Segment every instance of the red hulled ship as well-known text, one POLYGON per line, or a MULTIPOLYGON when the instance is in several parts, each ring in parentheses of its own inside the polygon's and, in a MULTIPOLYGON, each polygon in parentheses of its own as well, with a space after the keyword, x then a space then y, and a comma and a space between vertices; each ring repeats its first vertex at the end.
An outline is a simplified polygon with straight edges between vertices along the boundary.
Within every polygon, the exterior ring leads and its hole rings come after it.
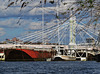
MULTIPOLYGON (((15 48, 13 47, 14 48, 4 49, 5 59, 6 61, 20 61, 21 60, 21 61, 46 61, 48 59, 52 58, 56 54, 56 51, 54 51, 52 48, 45 48, 45 47, 39 48, 39 45, 37 45, 38 48, 34 48, 32 49, 32 48, 26 48, 26 47, 23 48, 23 46, 18 46, 15 48)), ((44 45, 40 45, 40 47, 44 45)), ((48 45, 46 47, 50 47, 48 45)), ((36 45, 35 45, 36 46, 36 45)))

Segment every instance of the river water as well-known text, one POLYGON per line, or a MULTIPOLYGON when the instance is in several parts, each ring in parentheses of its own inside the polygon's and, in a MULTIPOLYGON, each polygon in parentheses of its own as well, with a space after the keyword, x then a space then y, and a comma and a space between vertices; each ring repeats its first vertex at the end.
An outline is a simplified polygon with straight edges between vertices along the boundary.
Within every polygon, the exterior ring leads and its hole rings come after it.
POLYGON ((36 62, 32 62, 34 61, 29 62, 25 61, 26 62, 12 62, 0 61, 0 74, 100 74, 100 62, 90 61, 58 61, 44 62, 46 61, 38 62, 40 61, 36 62))

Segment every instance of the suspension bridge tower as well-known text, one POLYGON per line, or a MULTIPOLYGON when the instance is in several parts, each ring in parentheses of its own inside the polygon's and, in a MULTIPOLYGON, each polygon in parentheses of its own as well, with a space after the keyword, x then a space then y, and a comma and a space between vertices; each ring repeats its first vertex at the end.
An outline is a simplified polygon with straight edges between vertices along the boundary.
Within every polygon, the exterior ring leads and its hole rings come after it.
POLYGON ((76 17, 72 15, 72 11, 70 11, 70 21, 69 19, 70 24, 70 28, 69 32, 70 32, 69 38, 69 42, 68 49, 69 49, 68 54, 70 56, 76 56, 75 52, 76 44, 76 17))
POLYGON ((70 24, 70 36, 69 34, 70 38, 69 47, 70 49, 74 48, 74 47, 76 44, 76 17, 72 15, 72 12, 70 12, 70 22, 69 20, 70 24))

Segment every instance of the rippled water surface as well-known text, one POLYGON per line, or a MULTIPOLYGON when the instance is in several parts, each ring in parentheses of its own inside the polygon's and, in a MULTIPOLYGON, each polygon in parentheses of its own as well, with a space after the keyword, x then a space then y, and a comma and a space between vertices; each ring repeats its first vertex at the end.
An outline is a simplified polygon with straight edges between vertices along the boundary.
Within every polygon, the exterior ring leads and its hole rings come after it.
POLYGON ((59 61, 45 62, 32 62, 34 61, 28 62, 9 62, 1 61, 0 64, 0 74, 100 74, 100 62, 90 61, 83 62, 79 61, 59 61))

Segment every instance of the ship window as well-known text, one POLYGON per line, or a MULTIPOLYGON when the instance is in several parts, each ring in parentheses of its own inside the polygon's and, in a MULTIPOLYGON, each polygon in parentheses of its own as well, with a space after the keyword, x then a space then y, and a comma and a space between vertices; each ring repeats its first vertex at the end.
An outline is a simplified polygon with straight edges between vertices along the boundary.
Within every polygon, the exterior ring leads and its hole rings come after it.
POLYGON ((56 47, 51 47, 54 48, 56 47))
POLYGON ((18 47, 21 48, 21 46, 18 47))
POLYGON ((63 48, 65 47, 61 47, 59 48, 63 48))
POLYGON ((0 56, 0 58, 3 58, 3 56, 0 56))

